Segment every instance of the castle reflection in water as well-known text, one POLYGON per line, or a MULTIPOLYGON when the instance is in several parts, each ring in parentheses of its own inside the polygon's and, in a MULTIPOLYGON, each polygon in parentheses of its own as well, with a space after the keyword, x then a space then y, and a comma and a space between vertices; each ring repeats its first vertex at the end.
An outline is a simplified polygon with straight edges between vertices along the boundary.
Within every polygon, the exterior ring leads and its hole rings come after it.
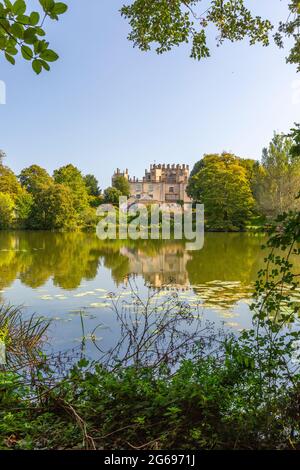
POLYGON ((156 254, 149 259, 149 257, 141 248, 133 249, 126 247, 120 248, 120 254, 127 257, 130 262, 130 273, 133 275, 141 275, 149 286, 157 288, 167 287, 174 289, 186 289, 190 287, 189 277, 186 267, 188 261, 192 258, 188 251, 184 251, 184 245, 180 244, 172 244, 166 246, 156 254))
POLYGON ((184 241, 127 240, 101 241, 92 233, 11 232, 10 232, 0 232, 0 296, 5 299, 5 290, 15 285, 20 293, 23 287, 37 289, 45 286, 67 290, 75 290, 91 281, 96 282, 99 288, 105 287, 112 290, 138 276, 148 286, 158 289, 163 288, 181 290, 191 290, 207 302, 216 302, 220 305, 234 304, 241 299, 248 297, 259 270, 263 264, 265 253, 260 249, 264 239, 260 235, 241 233, 206 233, 203 250, 187 252, 184 241))

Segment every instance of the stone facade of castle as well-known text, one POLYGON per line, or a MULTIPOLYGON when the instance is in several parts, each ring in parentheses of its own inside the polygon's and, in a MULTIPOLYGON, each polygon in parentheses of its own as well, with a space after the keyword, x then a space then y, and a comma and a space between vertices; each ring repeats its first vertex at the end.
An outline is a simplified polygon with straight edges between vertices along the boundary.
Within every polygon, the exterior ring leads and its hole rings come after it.
POLYGON ((124 173, 117 169, 112 178, 112 183, 115 177, 122 175, 129 181, 131 190, 131 197, 137 200, 160 203, 175 203, 179 201, 187 202, 191 202, 190 198, 187 196, 186 191, 189 175, 189 166, 184 164, 183 165, 155 164, 150 165, 150 170, 145 170, 145 176, 141 179, 134 177, 130 177, 127 168, 124 173))

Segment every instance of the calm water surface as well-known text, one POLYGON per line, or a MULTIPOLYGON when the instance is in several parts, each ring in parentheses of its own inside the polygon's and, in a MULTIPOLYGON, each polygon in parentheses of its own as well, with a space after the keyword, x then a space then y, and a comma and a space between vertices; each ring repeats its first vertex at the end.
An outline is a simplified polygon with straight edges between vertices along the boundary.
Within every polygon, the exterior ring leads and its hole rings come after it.
MULTIPOLYGON (((0 301, 25 306, 24 316, 35 312, 53 319, 50 338, 51 346, 56 350, 68 348, 79 345, 82 337, 82 318, 86 335, 94 329, 95 325, 101 324, 101 328, 97 330, 101 341, 107 346, 112 342, 116 329, 115 319, 112 311, 109 293, 114 292, 130 305, 130 291, 133 284, 137 286, 142 296, 147 296, 148 289, 163 289, 167 292, 176 291, 181 298, 195 306, 200 306, 206 317, 216 322, 237 330, 250 324, 251 316, 249 306, 252 291, 257 272, 262 265, 265 254, 260 248, 265 239, 263 235, 241 233, 236 234, 206 233, 204 249, 197 251, 186 251, 184 242, 174 241, 116 241, 102 242, 94 234, 72 233, 63 234, 44 232, 0 232, 0 301)), ((88 347, 93 355, 92 342, 88 347)))

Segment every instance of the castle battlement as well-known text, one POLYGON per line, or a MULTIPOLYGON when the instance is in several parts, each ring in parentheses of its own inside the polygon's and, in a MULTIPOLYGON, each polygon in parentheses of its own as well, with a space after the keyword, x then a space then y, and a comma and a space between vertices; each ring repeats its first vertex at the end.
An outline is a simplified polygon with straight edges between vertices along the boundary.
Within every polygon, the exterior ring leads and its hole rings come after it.
POLYGON ((145 171, 145 175, 140 179, 134 176, 130 178, 128 170, 122 171, 119 169, 116 170, 112 178, 112 183, 117 176, 124 176, 130 182, 131 196, 136 199, 141 200, 146 199, 155 202, 163 203, 166 202, 176 202, 181 201, 186 202, 190 202, 190 198, 186 195, 186 189, 189 177, 189 165, 183 164, 155 164, 150 164, 150 169, 145 171))

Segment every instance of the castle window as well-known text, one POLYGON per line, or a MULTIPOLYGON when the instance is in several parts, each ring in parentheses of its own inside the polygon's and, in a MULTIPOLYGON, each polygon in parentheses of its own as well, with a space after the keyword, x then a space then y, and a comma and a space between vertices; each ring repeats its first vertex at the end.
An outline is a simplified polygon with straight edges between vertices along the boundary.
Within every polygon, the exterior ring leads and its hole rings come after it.
POLYGON ((174 187, 170 187, 169 190, 170 193, 174 193, 174 187))

